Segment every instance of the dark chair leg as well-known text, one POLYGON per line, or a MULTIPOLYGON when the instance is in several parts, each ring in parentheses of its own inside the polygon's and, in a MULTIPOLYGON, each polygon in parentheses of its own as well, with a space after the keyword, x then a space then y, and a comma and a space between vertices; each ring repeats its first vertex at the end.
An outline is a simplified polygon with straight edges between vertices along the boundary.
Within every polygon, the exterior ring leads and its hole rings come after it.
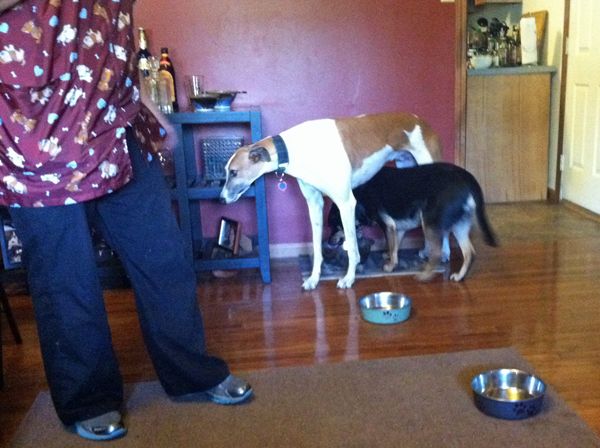
MULTIPOLYGON (((2 311, 6 314, 7 320, 15 341, 18 345, 22 343, 22 339, 16 322, 13 315, 5 290, 1 281, 0 282, 0 311, 2 311)), ((2 337, 1 326, 2 328, 1 319, 1 315, 0 318, 0 390, 4 388, 3 363, 2 337)))
POLYGON ((6 293, 2 284, 0 282, 0 308, 6 315, 7 320, 15 341, 18 345, 22 343, 22 339, 16 322, 13 315, 6 293))
POLYGON ((3 351, 2 346, 3 348, 2 339, 2 327, 1 318, 0 320, 0 389, 1 391, 4 387, 3 364, 3 351))

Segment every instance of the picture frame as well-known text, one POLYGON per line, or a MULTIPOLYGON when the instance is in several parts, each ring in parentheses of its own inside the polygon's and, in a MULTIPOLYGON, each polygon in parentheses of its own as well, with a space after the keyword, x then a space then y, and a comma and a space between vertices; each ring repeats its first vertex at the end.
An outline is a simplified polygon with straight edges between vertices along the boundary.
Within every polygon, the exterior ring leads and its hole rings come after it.
POLYGON ((234 255, 238 255, 241 230, 241 225, 239 222, 229 218, 222 217, 220 221, 216 247, 224 249, 234 255))
POLYGON ((7 270, 17 269, 23 266, 21 258, 22 254, 22 246, 16 234, 16 232, 9 217, 4 213, 0 213, 0 248, 2 256, 2 261, 4 269, 7 270))

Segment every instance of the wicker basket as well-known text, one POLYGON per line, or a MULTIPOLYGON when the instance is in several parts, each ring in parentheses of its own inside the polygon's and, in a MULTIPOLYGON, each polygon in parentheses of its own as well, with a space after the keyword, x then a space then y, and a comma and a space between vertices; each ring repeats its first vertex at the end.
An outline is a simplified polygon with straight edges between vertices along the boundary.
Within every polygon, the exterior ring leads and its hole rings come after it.
POLYGON ((203 178, 205 182, 222 181, 226 179, 225 167, 230 157, 237 149, 243 145, 243 137, 220 137, 218 138, 206 138, 201 140, 202 166, 203 178))

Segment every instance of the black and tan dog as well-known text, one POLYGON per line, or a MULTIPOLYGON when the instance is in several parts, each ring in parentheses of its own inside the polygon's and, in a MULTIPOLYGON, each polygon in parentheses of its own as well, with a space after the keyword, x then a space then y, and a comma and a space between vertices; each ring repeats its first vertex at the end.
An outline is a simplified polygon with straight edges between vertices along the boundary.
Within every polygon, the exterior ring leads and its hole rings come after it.
MULTIPOLYGON (((472 174, 457 166, 445 163, 435 163, 400 169, 385 166, 368 182, 352 191, 357 200, 357 209, 363 209, 362 219, 364 223, 368 219, 377 222, 385 232, 388 248, 389 259, 382 268, 389 273, 397 266, 399 245, 406 231, 422 226, 428 255, 428 261, 423 270, 417 277, 421 280, 430 280, 442 256, 442 242, 450 233, 454 234, 463 256, 463 264, 458 272, 451 274, 450 279, 457 282, 463 280, 472 262, 475 251, 468 236, 475 216, 486 243, 492 246, 497 246, 496 239, 487 219, 485 211, 483 194, 480 186, 472 174)), ((335 220, 335 209, 331 209, 330 224, 335 220)))

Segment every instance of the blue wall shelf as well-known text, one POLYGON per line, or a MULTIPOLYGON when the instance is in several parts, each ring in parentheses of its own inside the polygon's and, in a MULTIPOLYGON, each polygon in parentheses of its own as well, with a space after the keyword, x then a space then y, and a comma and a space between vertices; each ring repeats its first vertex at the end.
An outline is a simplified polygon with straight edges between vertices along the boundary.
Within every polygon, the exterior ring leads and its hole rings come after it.
POLYGON ((262 124, 260 110, 255 108, 246 110, 191 112, 174 113, 167 116, 178 132, 179 145, 174 150, 175 185, 173 196, 178 205, 179 220, 186 244, 188 255, 193 258, 196 271, 259 268, 264 283, 271 283, 267 211, 265 185, 264 177, 260 177, 255 183, 242 197, 253 198, 255 202, 257 226, 257 249, 250 255, 225 258, 211 258, 205 249, 207 241, 202 234, 200 200, 218 200, 221 188, 201 185, 196 181, 202 177, 197 168, 194 129, 200 125, 242 124, 249 125, 252 142, 262 139, 262 124))

